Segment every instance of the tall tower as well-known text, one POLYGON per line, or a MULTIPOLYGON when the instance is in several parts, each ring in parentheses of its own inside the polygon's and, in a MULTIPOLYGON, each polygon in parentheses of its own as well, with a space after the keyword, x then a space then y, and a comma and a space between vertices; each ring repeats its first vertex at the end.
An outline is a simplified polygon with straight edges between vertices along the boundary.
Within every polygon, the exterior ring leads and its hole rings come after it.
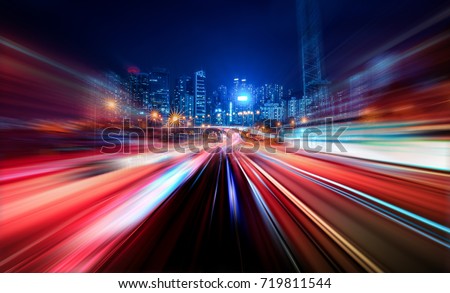
POLYGON ((299 40, 301 49, 300 54, 302 65, 303 98, 306 102, 307 108, 306 115, 311 118, 319 118, 332 113, 331 108, 331 104, 329 100, 328 87, 329 82, 324 79, 324 72, 322 60, 322 40, 320 14, 318 0, 297 0, 297 13, 299 40))
POLYGON ((149 81, 150 87, 150 96, 151 100, 150 109, 157 109, 162 115, 165 119, 169 115, 170 111, 169 82, 169 73, 166 69, 162 68, 156 68, 151 72, 149 81))
POLYGON ((204 71, 197 71, 194 75, 194 92, 195 118, 196 125, 200 124, 205 123, 206 117, 206 80, 206 75, 204 71))
POLYGON ((181 112, 186 116, 190 117, 194 116, 194 106, 193 99, 194 95, 193 90, 193 84, 192 77, 183 75, 176 79, 176 83, 174 91, 174 96, 171 102, 171 108, 177 111, 181 112))

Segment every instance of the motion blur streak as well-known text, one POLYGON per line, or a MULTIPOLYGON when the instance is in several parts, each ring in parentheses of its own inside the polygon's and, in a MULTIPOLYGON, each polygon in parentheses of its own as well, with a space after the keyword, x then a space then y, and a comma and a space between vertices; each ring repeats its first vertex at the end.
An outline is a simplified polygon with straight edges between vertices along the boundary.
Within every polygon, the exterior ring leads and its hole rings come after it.
POLYGON ((322 219, 307 206, 302 202, 293 194, 289 191, 266 172, 261 168, 252 162, 253 166, 275 185, 279 189, 301 210, 318 226, 326 233, 335 241, 348 253, 354 257, 358 263, 368 271, 381 272, 381 269, 379 268, 365 256, 355 247, 327 223, 322 219))
MULTIPOLYGON (((425 218, 386 202, 364 193, 344 185, 337 182, 332 181, 323 177, 319 176, 292 166, 286 163, 276 159, 270 159, 287 167, 292 170, 296 171, 302 176, 301 174, 305 174, 313 178, 316 178, 341 188, 352 192, 362 197, 370 200, 376 203, 393 210, 398 212, 402 214, 415 219, 425 224, 429 225, 442 231, 450 235, 450 229, 445 226, 425 218)), ((331 186, 330 189, 337 190, 331 186)), ((315 181, 319 184, 321 184, 320 181, 315 181)), ((445 245, 450 248, 448 244, 445 245)), ((267 156, 264 157, 267 158, 267 156)))
POLYGON ((390 185, 397 186, 388 194, 398 194, 389 200, 378 198, 379 188, 371 195, 358 190, 359 182, 347 177, 339 177, 340 173, 349 171, 379 186, 387 178, 380 175, 384 167, 378 163, 325 155, 271 154, 260 152, 255 154, 227 153, 224 146, 220 145, 213 153, 185 154, 174 153, 121 156, 81 156, 79 160, 61 157, 58 161, 37 163, 26 167, 26 176, 20 176, 22 170, 15 168, 3 169, 2 174, 18 174, 2 180, 2 213, 0 234, 1 256, 0 269, 6 272, 75 272, 98 271, 133 271, 216 271, 318 271, 442 271, 447 269, 448 243, 449 230, 446 217, 430 220, 423 215, 428 210, 417 206, 401 194, 413 194, 411 185, 395 179, 399 174, 411 174, 413 187, 426 179, 428 192, 416 195, 429 202, 431 209, 435 204, 449 206, 444 181, 449 179, 447 175, 430 172, 416 172, 390 166, 390 185), (181 266, 179 262, 170 258, 151 258, 165 247, 175 255, 198 256, 181 266), (417 226, 430 225, 441 238, 438 242, 427 233, 398 219, 401 215, 409 218, 417 226), (184 210, 200 209, 205 215, 206 223, 200 218, 201 214, 180 212, 176 202, 184 203, 184 210), (216 257, 226 249, 229 257, 216 262, 203 262, 203 257, 216 257), (374 208, 372 204, 392 211, 397 217, 378 216, 380 209, 374 208), (350 197, 342 196, 341 190, 373 203, 369 205, 350 197), (336 171, 327 178, 320 173, 331 167, 336 171), (32 173, 32 169, 44 167, 50 171, 32 173), (273 257, 286 260, 279 263, 264 260, 273 257), (226 246, 218 246, 217 239, 225 237, 226 246), (182 233, 186 223, 191 223, 189 234, 182 233), (150 228, 159 223, 167 229, 150 228), (138 160, 136 166, 129 162, 134 157, 138 160), (314 255, 314 260, 309 259, 304 253, 314 255), (391 203, 404 198, 400 205, 391 203), (337 160, 340 165, 339 169, 333 168, 337 160), (138 257, 129 254, 133 252, 139 251, 138 257), (191 243, 180 247, 175 243, 191 243), (259 259, 259 266, 254 265, 255 259, 259 259))
MULTIPOLYGON (((251 180, 246 173, 243 167, 239 161, 237 161, 240 169, 244 175, 249 184, 251 188, 252 194, 257 200, 259 212, 263 215, 265 219, 264 223, 267 228, 270 229, 271 233, 276 236, 276 239, 283 247, 284 252, 289 256, 289 259, 296 271, 300 272, 300 269, 298 267, 294 258, 286 245, 285 241, 280 233, 281 227, 279 223, 276 220, 274 216, 270 211, 270 208, 264 200, 261 194, 258 190, 256 186, 251 180)), ((253 175, 258 176, 253 170, 253 175)), ((248 166, 248 164, 245 165, 248 166)))
MULTIPOLYGON (((0 37, 1 60, 0 73, 0 159, 0 272, 450 272, 449 126, 450 84, 448 80, 450 34, 447 27, 439 33, 415 34, 431 24, 417 27, 387 46, 390 51, 378 47, 377 60, 355 61, 357 68, 349 68, 353 96, 349 93, 347 77, 342 77, 344 88, 336 93, 339 100, 329 110, 340 109, 334 124, 347 129, 340 139, 347 152, 310 153, 303 149, 288 151, 287 146, 301 141, 307 127, 316 127, 317 132, 326 132, 318 120, 298 116, 286 124, 295 126, 292 131, 280 121, 276 124, 287 133, 284 142, 275 141, 271 121, 260 125, 252 112, 252 125, 213 126, 216 132, 207 134, 204 127, 195 128, 190 135, 180 127, 174 127, 176 133, 164 134, 160 126, 170 121, 155 110, 153 137, 144 140, 167 148, 167 152, 155 153, 141 149, 140 140, 132 138, 130 133, 146 126, 147 113, 138 113, 118 90, 115 100, 110 100, 111 91, 103 80, 0 37), (201 151, 182 153, 176 150, 177 139, 183 142, 203 133, 217 145, 210 151, 202 149, 198 141, 193 142, 201 151), (116 154, 102 153, 102 147, 112 146, 100 133, 107 127, 121 128, 116 154), (135 115, 133 123, 127 128, 122 119, 135 115), (259 144, 258 151, 251 153, 246 151, 259 144), (219 140, 228 131, 228 141, 219 140)), ((312 145, 330 142, 326 137, 309 140, 312 145)))
POLYGON ((86 75, 76 71, 71 68, 64 65, 48 58, 30 50, 5 38, 1 36, 0 37, 0 44, 13 50, 38 60, 42 62, 64 71, 73 75, 82 80, 86 79, 86 75))
MULTIPOLYGON (((24 270, 51 271, 88 271, 110 253, 113 248, 125 238, 169 196, 181 184, 200 166, 204 163, 205 153, 178 164, 176 157, 167 155, 165 160, 153 165, 109 172, 109 173, 84 179, 73 179, 71 185, 47 188, 49 183, 43 184, 42 191, 35 190, 32 197, 28 196, 29 187, 17 188, 17 183, 6 184, 3 188, 10 196, 2 199, 2 226, 0 237, 4 249, 15 249, 13 253, 0 262, 1 268, 15 264, 8 271, 24 270), (49 230, 45 233, 35 233, 32 238, 29 231, 38 231, 47 226, 49 230), (16 241, 26 235, 25 239, 19 243, 16 241), (107 184, 107 188, 100 188, 103 184, 107 184), (124 178, 124 172, 131 172, 124 178)), ((58 174, 46 176, 52 177, 59 176, 58 181, 71 177, 70 172, 62 171, 58 174)), ((74 171, 78 166, 69 165, 74 171)), ((79 162, 79 167, 84 164, 79 162)))

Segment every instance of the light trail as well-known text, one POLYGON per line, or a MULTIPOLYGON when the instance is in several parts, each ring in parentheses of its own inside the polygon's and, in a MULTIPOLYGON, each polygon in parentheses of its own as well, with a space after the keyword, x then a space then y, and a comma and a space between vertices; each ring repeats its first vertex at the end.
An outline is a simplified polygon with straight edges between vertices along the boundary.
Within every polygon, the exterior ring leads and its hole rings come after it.
MULTIPOLYGON (((440 230, 450 235, 450 228, 423 217, 399 207, 384 201, 355 189, 342 184, 312 173, 298 168, 291 165, 278 159, 269 157, 266 155, 261 155, 267 159, 287 167, 291 170, 295 170, 297 175, 298 174, 310 180, 314 178, 321 181, 314 180, 317 183, 322 184, 319 182, 323 181, 340 188, 358 195, 366 199, 370 200, 387 208, 391 209, 404 215, 405 216, 410 217, 421 222, 422 223, 440 230)), ((450 244, 437 239, 429 235, 427 236, 443 245, 450 249, 450 244)), ((329 185, 323 185, 330 189, 329 185)), ((379 209, 375 209, 377 210, 383 214, 379 209)), ((413 224, 409 223, 409 227, 413 224)))
POLYGON ((283 186, 275 179, 254 162, 250 161, 251 164, 262 174, 279 189, 301 210, 319 227, 328 235, 343 249, 350 255, 363 267, 370 272, 382 272, 381 268, 366 256, 357 248, 352 244, 343 236, 341 235, 328 223, 301 201, 293 194, 283 186))

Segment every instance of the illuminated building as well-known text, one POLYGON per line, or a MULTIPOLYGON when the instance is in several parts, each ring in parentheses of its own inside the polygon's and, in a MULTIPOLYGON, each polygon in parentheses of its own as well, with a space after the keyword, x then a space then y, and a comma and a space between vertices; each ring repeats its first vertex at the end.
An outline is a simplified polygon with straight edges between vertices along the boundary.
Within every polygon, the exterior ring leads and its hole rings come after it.
POLYGON ((196 125, 200 125, 205 123, 207 117, 206 108, 206 75, 204 71, 197 71, 194 75, 194 107, 195 121, 196 125))
POLYGON ((328 87, 329 82, 324 79, 324 73, 322 53, 322 39, 320 14, 318 1, 314 0, 297 0, 297 7, 298 29, 301 47, 300 54, 302 65, 302 79, 305 102, 311 100, 311 104, 306 106, 312 109, 305 111, 316 118, 324 117, 328 113, 332 112, 332 105, 329 98, 328 87))
POLYGON ((169 102, 170 98, 169 89, 169 73, 166 69, 162 68, 156 68, 151 72, 149 76, 150 98, 150 103, 149 108, 153 109, 157 109, 166 120, 170 112, 170 106, 169 102))
POLYGON ((176 81, 174 92, 174 96, 171 105, 172 109, 176 110, 188 117, 196 116, 194 114, 195 107, 194 109, 194 94, 193 81, 191 76, 180 76, 176 81))

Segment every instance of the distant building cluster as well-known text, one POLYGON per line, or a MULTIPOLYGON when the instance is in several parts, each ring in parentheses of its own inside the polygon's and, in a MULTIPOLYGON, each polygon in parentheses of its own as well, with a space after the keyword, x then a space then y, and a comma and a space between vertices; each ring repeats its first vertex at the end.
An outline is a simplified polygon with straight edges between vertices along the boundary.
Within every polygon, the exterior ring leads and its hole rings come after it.
POLYGON ((273 120, 286 124, 296 125, 303 124, 313 120, 328 117, 333 117, 337 120, 344 120, 361 116, 370 103, 370 97, 373 93, 373 88, 379 87, 374 76, 374 69, 359 72, 350 77, 343 88, 329 94, 326 87, 326 95, 320 90, 321 98, 320 103, 316 103, 317 97, 304 95, 304 91, 285 90, 282 84, 270 83, 256 86, 244 78, 237 77, 230 80, 227 85, 221 85, 211 89, 207 89, 207 73, 202 70, 195 72, 191 75, 178 76, 172 80, 168 70, 163 68, 156 68, 149 72, 142 72, 136 67, 131 67, 123 76, 110 72, 106 74, 103 97, 105 101, 104 105, 106 118, 116 120, 126 117, 136 122, 146 122, 148 118, 153 125, 164 125, 168 123, 171 115, 175 113, 179 118, 178 125, 189 126, 215 125, 220 126, 251 126, 266 120, 273 120))
POLYGON ((207 89, 207 73, 202 70, 195 72, 191 75, 183 75, 172 80, 167 69, 157 67, 150 72, 142 72, 136 67, 128 68, 127 76, 121 77, 112 73, 107 75, 106 103, 108 110, 107 117, 113 118, 126 116, 137 122, 150 122, 155 125, 202 126, 212 125, 223 126, 233 125, 250 126, 268 120, 275 121, 277 125, 286 124, 294 126, 311 122, 313 123, 327 117, 332 117, 336 120, 341 121, 358 118, 365 114, 374 96, 390 82, 390 69, 395 62, 390 58, 382 58, 373 62, 352 75, 347 81, 335 88, 333 94, 330 90, 330 82, 324 78, 321 27, 319 3, 313 0, 297 0, 299 41, 301 48, 300 52, 302 79, 302 91, 285 90, 281 84, 272 83, 257 86, 241 77, 236 77, 225 84, 212 89, 207 89))
MULTIPOLYGON (((295 127, 307 124, 318 124, 328 117, 332 117, 335 122, 344 122, 352 120, 374 121, 382 119, 399 119, 403 117, 423 117, 424 103, 415 106, 410 100, 415 99, 420 100, 421 94, 410 87, 424 76, 435 76, 430 82, 435 83, 441 79, 439 72, 447 72, 443 69, 435 71, 434 67, 440 68, 438 64, 414 61, 441 51, 444 46, 439 42, 422 50, 410 49, 406 55, 393 52, 386 52, 354 67, 338 80, 332 83, 326 78, 322 45, 322 32, 320 16, 319 1, 311 0, 297 0, 299 55, 301 64, 297 90, 287 89, 278 83, 254 84, 244 76, 230 77, 228 81, 218 86, 211 86, 206 72, 201 70, 185 75, 173 77, 166 68, 155 68, 151 71, 141 72, 138 67, 130 66, 125 74, 107 73, 104 85, 94 89, 104 97, 96 100, 104 111, 100 115, 110 121, 128 118, 136 123, 151 123, 151 125, 200 126, 242 126, 265 125, 268 119, 271 125, 287 125, 295 127)), ((441 110, 441 100, 446 98, 437 90, 430 95, 439 102, 425 104, 436 112, 441 110)))
POLYGON ((112 118, 128 117, 135 121, 144 121, 148 115, 153 123, 164 124, 169 121, 171 113, 175 113, 180 116, 182 125, 189 126, 214 125, 240 125, 247 126, 252 125, 259 121, 269 119, 280 121, 286 120, 289 112, 293 116, 304 115, 305 111, 298 105, 303 104, 292 97, 288 100, 284 94, 283 86, 278 84, 265 84, 261 86, 255 86, 247 82, 245 78, 235 78, 227 85, 221 85, 211 90, 207 90, 207 74, 202 70, 195 72, 191 75, 183 75, 171 80, 167 69, 159 68, 155 69, 150 72, 142 72, 136 67, 130 67, 124 77, 112 72, 106 73, 105 92, 104 93, 106 116, 112 118), (295 109, 289 109, 295 99, 295 109))

